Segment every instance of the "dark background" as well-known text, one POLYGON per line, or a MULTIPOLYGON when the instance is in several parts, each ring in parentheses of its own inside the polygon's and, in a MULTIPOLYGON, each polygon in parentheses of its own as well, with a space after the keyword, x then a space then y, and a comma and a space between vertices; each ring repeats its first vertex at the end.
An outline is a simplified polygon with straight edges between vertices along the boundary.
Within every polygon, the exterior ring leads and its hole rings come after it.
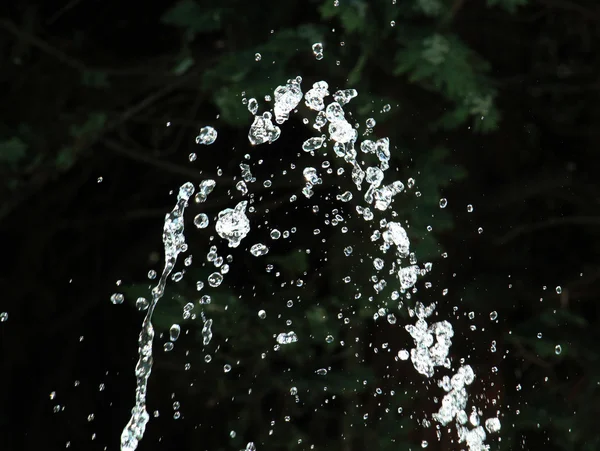
POLYGON ((161 270, 163 220, 180 185, 214 176, 219 185, 206 204, 186 211, 187 238, 194 261, 182 283, 171 284, 153 319, 159 336, 177 321, 184 331, 171 354, 161 351, 165 338, 155 339, 156 362, 149 386, 149 410, 161 414, 151 420, 139 450, 238 450, 253 440, 259 450, 300 449, 364 450, 419 449, 424 439, 432 450, 460 450, 453 425, 437 439, 435 425, 424 426, 443 393, 436 383, 417 374, 408 362, 395 362, 396 351, 413 345, 403 325, 415 323, 406 310, 416 301, 438 302, 439 320, 449 319, 454 327, 453 362, 464 357, 478 375, 469 396, 486 418, 499 414, 503 428, 487 440, 493 450, 597 450, 600 371, 598 298, 600 290, 599 235, 600 6, 593 0, 397 1, 340 0, 338 8, 330 1, 183 1, 164 4, 75 0, 67 3, 39 1, 4 2, 0 22, 0 231, 2 254, 0 311, 9 315, 0 325, 0 450, 74 449, 115 450, 133 404, 136 343, 143 315, 134 308, 137 296, 149 296, 148 269, 161 270), (423 287, 398 310, 388 288, 371 302, 370 259, 376 252, 366 225, 347 205, 322 199, 339 192, 337 179, 326 179, 312 200, 303 199, 299 172, 281 173, 293 162, 301 169, 312 161, 299 147, 314 131, 301 123, 306 107, 282 126, 282 137, 274 144, 250 148, 246 135, 252 119, 241 98, 262 97, 297 74, 303 76, 303 91, 322 78, 334 90, 354 86, 360 94, 348 107, 362 125, 367 117, 377 118, 375 137, 390 137, 393 164, 385 180, 416 178, 416 186, 394 202, 394 210, 410 222, 409 237, 420 262, 433 261, 430 290, 423 287), (266 229, 256 227, 235 252, 231 272, 203 312, 214 320, 212 343, 205 348, 199 336, 202 320, 181 321, 182 305, 198 299, 194 283, 211 272, 204 263, 211 229, 196 230, 190 220, 201 210, 212 216, 241 199, 232 182, 246 153, 251 153, 258 213, 280 229, 299 228, 290 240, 278 242, 261 262, 247 252, 251 243, 268 241, 266 229), (287 329, 288 318, 301 339, 276 353, 272 335, 287 329), (338 207, 347 219, 348 234, 323 225, 324 213, 338 207), (220 135, 212 147, 196 146, 194 139, 201 125, 214 125, 220 135), (372 316, 382 306, 399 316, 395 326, 372 316), (310 45, 323 41, 326 58, 316 62, 310 45), (116 307, 109 300, 113 292, 124 292, 127 302, 116 307), (300 278, 306 282, 301 291, 280 283, 300 278), (264 272, 267 262, 283 273, 280 280, 264 272), (326 379, 314 375, 315 368, 332 367, 326 379), (342 254, 347 245, 355 246, 352 259, 342 254), (176 400, 183 418, 172 419, 176 400), (267 177, 275 182, 269 191, 261 184, 267 177), (347 326, 336 316, 341 312, 352 321, 347 326), (267 320, 258 320, 257 310, 266 309, 267 320), (441 197, 448 198, 448 208, 438 208, 441 197), (353 286, 340 282, 347 275, 353 276, 353 286), (297 386, 299 403, 288 391, 297 386), (286 301, 302 297, 289 309, 286 301), (317 202, 322 212, 310 213, 317 202))

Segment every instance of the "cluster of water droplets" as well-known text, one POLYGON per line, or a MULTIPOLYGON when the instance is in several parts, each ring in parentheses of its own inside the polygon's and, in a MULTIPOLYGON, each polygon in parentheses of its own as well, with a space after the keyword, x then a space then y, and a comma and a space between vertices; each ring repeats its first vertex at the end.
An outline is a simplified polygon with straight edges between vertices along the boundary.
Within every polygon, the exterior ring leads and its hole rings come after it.
MULTIPOLYGON (((419 267, 415 254, 410 251, 410 242, 404 226, 397 220, 382 219, 375 221, 376 212, 390 213, 393 218, 399 216, 391 207, 394 197, 405 192, 405 184, 399 180, 384 182, 390 159, 389 138, 365 139, 358 145, 360 125, 351 123, 344 107, 359 94, 353 89, 338 90, 331 95, 327 81, 317 81, 304 95, 301 88, 302 78, 298 76, 275 89, 273 109, 259 114, 259 102, 253 98, 246 103, 254 118, 247 135, 252 146, 273 143, 281 136, 281 126, 299 106, 303 98, 308 110, 316 113, 312 126, 319 134, 304 141, 301 150, 312 155, 331 144, 335 155, 349 166, 351 179, 359 193, 367 183, 363 196, 364 205, 356 204, 355 212, 372 226, 371 241, 379 244, 380 257, 373 258, 373 265, 378 274, 386 268, 384 256, 393 250, 393 258, 387 272, 397 279, 400 292, 408 299, 419 277, 431 271, 431 262, 419 267), (357 148, 363 155, 359 162, 357 148), (369 166, 362 159, 375 162, 369 166)), ((131 419, 123 432, 120 448, 125 451, 133 451, 142 437, 148 420, 145 404, 147 382, 152 365, 152 312, 163 293, 166 281, 174 266, 178 254, 186 250, 183 234, 183 211, 194 190, 190 182, 181 187, 176 208, 166 217, 163 238, 165 245, 165 266, 158 285, 152 292, 153 298, 145 318, 139 341, 140 359, 136 368, 136 402, 131 419)), ((416 345, 411 351, 401 350, 398 354, 400 362, 410 358, 417 372, 429 378, 434 376, 436 367, 452 368, 449 353, 453 331, 451 324, 445 320, 428 325, 426 318, 432 314, 434 307, 416 303, 415 309, 408 312, 417 318, 416 324, 405 326, 416 345)), ((472 383, 475 376, 470 366, 462 365, 452 377, 444 376, 438 384, 446 392, 439 411, 431 417, 444 426, 455 420, 460 442, 465 442, 471 451, 489 449, 484 443, 487 434, 479 422, 477 413, 466 416, 467 396, 466 386, 472 383)), ((247 213, 248 201, 244 200, 219 212, 214 225, 216 233, 232 248, 237 248, 252 229, 247 213)), ((212 246, 206 258, 219 269, 207 277, 209 286, 218 287, 230 266, 217 253, 217 247, 212 246)), ((317 167, 307 166, 301 171, 305 184, 301 192, 308 198, 313 196, 315 187, 324 183, 317 167)), ((236 183, 236 189, 245 197, 248 192, 248 184, 255 181, 248 164, 241 163, 242 180, 236 183)), ((301 339, 293 330, 274 335, 277 345, 289 345, 301 339)), ((218 135, 211 127, 204 127, 196 140, 201 144, 212 144, 218 135)), ((195 202, 203 202, 215 186, 215 181, 203 181, 195 202)), ((207 345, 212 337, 212 320, 204 318, 202 331, 203 344, 207 345)), ((256 243, 248 249, 254 257, 265 256, 270 250, 264 243, 256 243)), ((200 212, 193 220, 197 228, 207 228, 211 222, 206 214, 200 212)), ((496 432, 501 428, 498 418, 490 418, 484 423, 488 433, 496 432)), ((381 307, 373 318, 386 317, 390 324, 396 324, 396 316, 381 307)), ((373 275, 374 291, 380 293, 387 285, 386 279, 373 275)), ((334 209, 327 220, 327 224, 335 225, 343 223, 344 218, 334 209)), ((335 195, 338 200, 349 203, 357 193, 344 191, 335 195)), ((180 327, 174 324, 170 330, 170 348, 179 336, 180 327)), ((274 228, 269 235, 274 240, 290 236, 288 231, 281 232, 274 228)), ((370 136, 377 122, 370 117, 366 122, 365 136, 370 136)), ((318 43, 312 47, 316 58, 322 59, 322 45, 318 43)), ((325 377, 328 373, 328 368, 318 368, 314 373, 325 377)), ((327 161, 322 167, 327 175, 334 172, 327 161)), ((204 295, 199 303, 210 304, 210 296, 204 295)), ((347 257, 353 253, 349 245, 344 251, 347 257)), ((264 319, 267 312, 259 310, 258 317, 264 319)), ((339 167, 336 175, 344 175, 344 167, 339 167)), ((250 441, 245 450, 256 450, 250 441)), ((410 178, 407 183, 409 190, 415 183, 410 178)), ((398 299, 400 294, 395 290, 392 299, 398 299)), ((303 283, 300 278, 296 283, 299 288, 303 283)), ((205 283, 198 281, 198 291, 205 283)))

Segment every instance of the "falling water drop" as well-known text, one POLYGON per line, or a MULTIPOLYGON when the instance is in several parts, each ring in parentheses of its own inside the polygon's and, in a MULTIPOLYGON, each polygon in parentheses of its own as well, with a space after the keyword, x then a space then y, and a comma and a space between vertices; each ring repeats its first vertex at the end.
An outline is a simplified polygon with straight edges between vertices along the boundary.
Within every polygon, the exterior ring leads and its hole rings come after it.
POLYGON ((323 59, 323 47, 322 43, 318 42, 312 45, 312 49, 313 53, 314 54, 316 59, 319 60, 323 59))
POLYGON ((199 134, 196 138, 196 144, 208 145, 213 144, 217 137, 217 131, 213 127, 207 126, 201 128, 199 134))
POLYGON ((198 213, 194 218, 194 225, 198 228, 205 228, 207 227, 209 223, 209 219, 207 215, 203 213, 198 213))
POLYGON ((122 304, 124 301, 124 295, 121 293, 115 293, 111 295, 110 299, 113 304, 122 304))
POLYGON ((170 328, 169 332, 170 338, 170 340, 174 342, 175 341, 179 338, 180 332, 181 330, 179 325, 177 324, 173 324, 170 328))

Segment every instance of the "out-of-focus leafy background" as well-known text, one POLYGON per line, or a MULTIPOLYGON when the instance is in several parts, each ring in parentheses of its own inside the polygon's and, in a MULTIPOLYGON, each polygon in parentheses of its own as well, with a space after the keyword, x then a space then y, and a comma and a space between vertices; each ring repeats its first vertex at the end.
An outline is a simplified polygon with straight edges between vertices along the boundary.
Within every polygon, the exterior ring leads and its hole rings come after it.
POLYGON ((251 153, 257 179, 273 178, 273 190, 254 183, 257 209, 282 230, 299 229, 290 239, 271 243, 271 252, 258 260, 245 251, 253 242, 268 241, 266 229, 256 227, 235 255, 223 286, 197 294, 195 283, 212 271, 204 263, 211 233, 188 226, 188 241, 195 260, 182 282, 171 284, 155 316, 156 332, 165 334, 172 323, 181 323, 184 332, 171 353, 162 352, 165 337, 155 339, 157 355, 149 389, 150 410, 158 410, 139 449, 216 450, 242 449, 251 439, 261 451, 298 449, 357 450, 419 449, 425 439, 433 450, 459 450, 453 429, 436 436, 435 424, 425 425, 444 392, 394 355, 412 344, 402 326, 413 321, 405 312, 415 299, 438 302, 439 319, 451 318, 456 334, 451 354, 456 364, 463 356, 478 374, 470 399, 488 417, 500 412, 502 432, 488 440, 493 450, 597 450, 600 383, 598 298, 600 294, 599 237, 600 6, 594 0, 349 0, 223 1, 189 0, 162 3, 28 0, 3 4, 0 22, 0 74, 3 106, 0 119, 0 223, 2 259, 0 310, 10 315, 0 326, 0 450, 115 449, 133 402, 135 347, 142 315, 134 306, 138 296, 149 297, 148 269, 160 270, 162 221, 175 202, 171 192, 184 182, 216 177, 219 187, 201 208, 191 205, 188 220, 202 210, 211 216, 232 204, 233 180, 246 153, 251 153), (391 138, 394 178, 416 178, 416 187, 396 200, 393 208, 410 223, 409 235, 420 262, 433 261, 429 290, 423 287, 399 311, 390 297, 393 283, 372 301, 371 259, 376 250, 360 217, 334 227, 322 225, 327 211, 344 206, 322 203, 320 213, 311 213, 313 203, 339 188, 328 178, 312 201, 300 200, 301 176, 280 175, 290 165, 315 165, 299 146, 313 132, 301 122, 305 109, 284 125, 282 137, 271 146, 248 147, 247 132, 252 118, 242 100, 271 94, 276 86, 301 74, 304 88, 323 78, 334 89, 355 87, 360 95, 349 104, 357 120, 376 118, 375 136, 391 138), (203 125, 217 126, 219 138, 212 147, 197 146, 193 139, 203 125), (301 339, 275 352, 273 335, 292 328, 301 339), (200 312, 214 320, 212 344, 202 346, 200 312), (372 317, 383 305, 399 317, 395 325, 372 317), (196 321, 181 320, 185 303, 196 301, 196 321), (323 42, 325 59, 316 61, 310 49, 314 42, 323 42), (113 292, 124 292, 127 302, 117 307, 108 301, 113 292), (197 306, 200 294, 211 294, 210 305, 197 306), (181 419, 172 419, 174 402, 180 402, 181 419), (316 376, 315 368, 330 367, 328 376, 316 376), (450 202, 444 211, 437 204, 442 196, 450 202), (355 248, 351 258, 343 254, 346 246, 355 248), (289 281, 304 281, 301 291, 289 281), (350 274, 352 285, 340 280, 350 274))

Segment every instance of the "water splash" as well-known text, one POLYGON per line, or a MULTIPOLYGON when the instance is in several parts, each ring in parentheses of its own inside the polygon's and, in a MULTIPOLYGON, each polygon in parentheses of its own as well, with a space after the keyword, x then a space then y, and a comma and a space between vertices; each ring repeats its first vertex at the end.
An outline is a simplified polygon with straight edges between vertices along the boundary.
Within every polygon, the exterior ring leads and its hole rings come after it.
POLYGON ((151 322, 153 313, 159 300, 163 296, 167 280, 175 265, 179 254, 187 250, 184 233, 184 212, 190 198, 194 192, 194 185, 189 182, 181 186, 174 209, 166 216, 163 229, 163 238, 165 261, 164 268, 158 283, 152 291, 152 300, 146 314, 138 340, 138 352, 139 358, 135 368, 136 382, 135 404, 132 410, 132 414, 121 435, 121 451, 134 451, 143 437, 149 417, 146 407, 147 384, 153 366, 153 347, 154 329, 151 322))
MULTIPOLYGON (((379 257, 373 259, 373 267, 378 271, 389 268, 389 273, 396 276, 400 291, 408 300, 418 279, 432 269, 428 262, 421 269, 411 248, 407 232, 401 224, 383 219, 375 221, 377 212, 389 212, 395 196, 405 191, 405 185, 399 180, 384 184, 385 172, 389 169, 390 145, 388 137, 375 140, 363 139, 358 149, 369 158, 376 157, 377 162, 370 166, 357 157, 358 126, 354 126, 347 120, 344 108, 358 93, 353 89, 335 91, 333 101, 326 105, 325 99, 330 95, 326 81, 318 81, 304 96, 306 106, 317 114, 312 127, 320 132, 328 124, 327 131, 336 157, 344 160, 351 168, 350 177, 359 192, 366 181, 368 187, 362 196, 367 205, 356 205, 356 212, 372 226, 371 241, 381 240, 379 250, 384 254, 393 248, 395 252, 395 260, 389 265, 379 257)), ((471 451, 490 449, 485 443, 486 433, 498 432, 501 422, 496 418, 488 418, 483 429, 476 413, 467 416, 466 409, 468 397, 466 387, 474 381, 475 375, 470 365, 461 365, 452 377, 444 376, 437 384, 446 392, 438 412, 431 417, 443 427, 455 420, 459 442, 465 443, 471 451)), ((425 319, 433 313, 434 305, 427 307, 417 302, 415 309, 408 312, 417 318, 416 324, 404 327, 416 343, 412 351, 400 350, 397 355, 401 362, 410 359, 417 372, 429 378, 434 376, 436 367, 451 368, 449 352, 454 331, 449 321, 440 321, 429 325, 425 319)), ((164 283, 172 268, 166 263, 161 279, 162 287, 157 298, 153 289, 153 300, 140 335, 140 361, 136 370, 138 385, 132 417, 122 436, 122 450, 133 451, 143 435, 148 418, 145 408, 146 385, 152 362, 152 343, 153 333, 150 321, 151 314, 164 289, 164 283)), ((258 102, 251 98, 247 108, 255 116, 247 137, 251 144, 256 145, 273 142, 280 137, 281 129, 272 120, 281 125, 298 106, 303 97, 300 86, 301 78, 297 76, 275 90, 273 112, 268 111, 258 115, 258 102)), ((234 207, 219 212, 215 227, 217 234, 228 241, 229 247, 237 247, 250 231, 250 223, 246 215, 247 201, 241 201, 234 207)), ((305 167, 302 172, 305 185, 301 191, 308 199, 314 194, 313 187, 324 182, 315 167, 305 167)), ((301 148, 312 156, 319 149, 327 145, 327 136, 322 134, 305 140, 301 148)), ((247 164, 240 164, 243 179, 235 186, 245 197, 248 193, 248 184, 256 181, 247 164)), ((295 332, 279 333, 275 338, 279 345, 286 345, 299 339, 295 332)), ((214 187, 214 180, 201 185, 195 201, 202 202, 214 187)), ((204 345, 208 345, 212 337, 212 320, 205 318, 202 333, 204 345)), ((385 318, 390 325, 396 324, 397 317, 381 307, 373 318, 385 318)), ((250 247, 250 253, 258 258, 270 250, 261 242, 250 247)), ((218 287, 223 279, 224 271, 212 273, 208 278, 208 285, 218 287)), ((387 281, 376 276, 373 290, 378 293, 386 287, 387 281)), ((355 196, 349 190, 335 196, 341 202, 350 202, 355 196)), ((377 123, 372 117, 365 122, 366 130, 363 136, 371 134, 377 123)), ((196 225, 201 228, 208 224, 208 218, 198 215, 196 225)), ((216 247, 212 248, 207 261, 217 262, 216 247)), ((281 234, 276 228, 269 233, 272 239, 279 239, 281 234)), ((331 369, 321 368, 314 372, 325 377, 331 369)), ((352 246, 343 249, 346 256, 352 255, 352 246)), ((407 182, 408 188, 413 188, 415 181, 410 177, 407 182)), ((183 215, 183 207, 173 209, 172 216, 178 211, 183 215)), ((262 319, 266 318, 266 312, 262 310, 257 314, 262 319)), ((245 449, 255 449, 251 441, 245 449)), ((399 214, 391 210, 391 216, 395 218, 399 214)), ((349 276, 343 279, 347 284, 351 281, 349 276)), ((392 300, 400 296, 396 290, 392 300)), ((181 240, 183 244, 183 229, 181 224, 181 240)), ((169 250, 165 241, 165 256, 169 250)))
POLYGON ((248 202, 246 200, 238 203, 234 209, 229 208, 224 210, 219 213, 216 225, 216 230, 220 237, 228 240, 229 246, 233 248, 238 247, 242 239, 247 235, 250 230, 250 223, 245 213, 248 202))

